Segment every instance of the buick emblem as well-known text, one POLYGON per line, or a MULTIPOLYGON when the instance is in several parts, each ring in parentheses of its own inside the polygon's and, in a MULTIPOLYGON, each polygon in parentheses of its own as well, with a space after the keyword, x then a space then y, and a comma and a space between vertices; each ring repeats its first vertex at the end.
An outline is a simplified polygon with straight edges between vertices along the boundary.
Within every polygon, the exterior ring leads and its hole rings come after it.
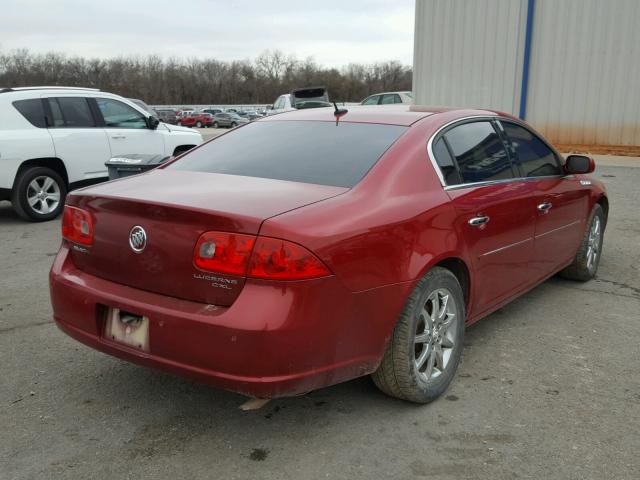
POLYGON ((140 226, 135 226, 130 230, 129 237, 129 243, 134 252, 138 253, 142 252, 145 248, 147 243, 147 236, 145 230, 140 226))

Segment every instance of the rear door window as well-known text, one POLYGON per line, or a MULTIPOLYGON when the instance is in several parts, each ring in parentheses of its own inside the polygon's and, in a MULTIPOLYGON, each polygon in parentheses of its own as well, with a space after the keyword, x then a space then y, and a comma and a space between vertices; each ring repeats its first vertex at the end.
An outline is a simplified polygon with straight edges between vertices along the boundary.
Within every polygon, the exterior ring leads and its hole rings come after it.
POLYGON ((462 183, 461 178, 453 158, 450 153, 443 137, 440 137, 433 145, 432 150, 435 158, 444 178, 446 185, 456 185, 462 183))
POLYGON ((520 170, 520 174, 525 177, 552 176, 562 174, 562 170, 559 160, 553 151, 539 138, 527 129, 512 123, 506 122, 501 122, 506 134, 510 141, 515 164, 520 170))
POLYGON ((494 128, 491 122, 485 121, 479 121, 455 126, 444 135, 458 166, 460 175, 463 183, 471 183, 500 180, 513 178, 511 164, 502 140, 494 128))
POLYGON ((173 169, 247 176, 343 187, 351 187, 358 183, 375 164, 385 151, 408 129, 404 126, 339 122, 297 121, 270 121, 251 123, 230 132, 188 153, 166 168, 173 169))
POLYGON ((13 106, 17 109, 20 114, 33 125, 40 128, 46 128, 45 115, 41 98, 37 98, 35 99, 18 100, 13 102, 13 106))
POLYGON ((377 105, 380 99, 380 96, 374 96, 367 98, 363 103, 363 105, 377 105))
POLYGON ((399 95, 395 94, 387 94, 382 96, 382 101, 379 103, 384 104, 389 104, 402 103, 402 102, 399 95))
POLYGON ((82 97, 56 97, 54 98, 49 98, 49 103, 52 113, 52 127, 77 128, 88 128, 97 126, 86 98, 82 97))

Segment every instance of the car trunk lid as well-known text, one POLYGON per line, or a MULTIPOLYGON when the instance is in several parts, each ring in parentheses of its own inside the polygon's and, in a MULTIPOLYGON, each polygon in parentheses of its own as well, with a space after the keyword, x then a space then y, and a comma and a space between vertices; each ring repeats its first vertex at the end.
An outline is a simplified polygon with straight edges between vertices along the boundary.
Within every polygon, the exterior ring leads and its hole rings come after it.
POLYGON ((78 268, 93 275, 136 288, 193 301, 223 306, 231 305, 244 285, 244 277, 199 271, 193 264, 193 250, 199 236, 206 231, 232 232, 257 235, 264 219, 344 193, 346 188, 232 175, 158 169, 148 173, 84 189, 69 195, 68 204, 88 210, 94 218, 95 243, 89 248, 72 248, 73 261, 78 268), (147 242, 143 251, 135 252, 129 242, 130 232, 137 225, 145 230, 147 242))

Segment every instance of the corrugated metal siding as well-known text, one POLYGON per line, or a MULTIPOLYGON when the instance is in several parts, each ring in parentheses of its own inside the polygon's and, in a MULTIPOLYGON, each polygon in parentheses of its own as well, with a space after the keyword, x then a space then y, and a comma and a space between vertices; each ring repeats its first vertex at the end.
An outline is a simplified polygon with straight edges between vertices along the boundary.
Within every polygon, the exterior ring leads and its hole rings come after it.
POLYGON ((554 142, 564 144, 595 145, 640 145, 640 0, 537 0, 534 22, 527 120, 554 142))
MULTIPOLYGON (((640 0, 537 0, 534 20, 526 119, 555 143, 579 145, 623 145, 640 146, 640 0)), ((527 0, 416 0, 416 20, 414 62, 414 91, 416 103, 494 108, 518 115, 519 107, 527 7, 527 0)))
POLYGON ((526 16, 526 0, 416 0, 416 20, 413 81, 416 104, 466 106, 491 108, 514 113, 519 105, 523 44, 526 16))

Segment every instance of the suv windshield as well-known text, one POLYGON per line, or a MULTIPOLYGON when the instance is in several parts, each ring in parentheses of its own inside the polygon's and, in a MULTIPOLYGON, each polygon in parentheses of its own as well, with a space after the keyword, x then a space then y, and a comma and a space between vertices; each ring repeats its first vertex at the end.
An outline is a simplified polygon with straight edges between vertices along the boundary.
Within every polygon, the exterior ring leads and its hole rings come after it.
POLYGON ((360 181, 388 148, 406 131, 407 127, 392 125, 349 123, 341 122, 337 125, 333 122, 305 121, 273 121, 250 123, 226 134, 194 150, 165 168, 173 169, 248 176, 351 188, 360 181))

